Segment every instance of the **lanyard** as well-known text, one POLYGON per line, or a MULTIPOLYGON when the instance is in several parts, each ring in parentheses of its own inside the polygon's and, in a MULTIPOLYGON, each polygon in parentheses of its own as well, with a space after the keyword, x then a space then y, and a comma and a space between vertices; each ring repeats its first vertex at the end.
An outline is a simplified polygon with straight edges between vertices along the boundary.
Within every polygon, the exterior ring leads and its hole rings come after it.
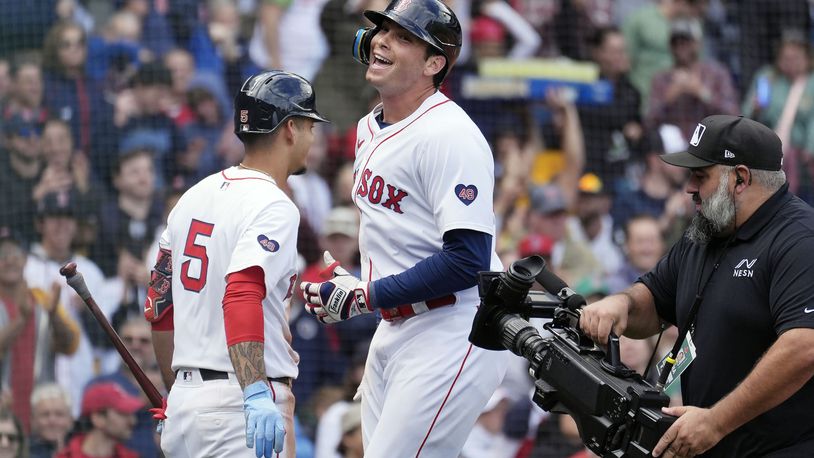
POLYGON ((684 325, 679 328, 679 334, 671 351, 666 360, 658 379, 657 388, 662 389, 676 361, 675 359, 687 334, 695 325, 695 320, 703 298, 703 293, 712 277, 717 270, 730 244, 734 238, 734 234, 728 238, 721 249, 720 253, 716 259, 711 271, 703 282, 701 280, 706 263, 706 251, 703 257, 696 295, 684 325))

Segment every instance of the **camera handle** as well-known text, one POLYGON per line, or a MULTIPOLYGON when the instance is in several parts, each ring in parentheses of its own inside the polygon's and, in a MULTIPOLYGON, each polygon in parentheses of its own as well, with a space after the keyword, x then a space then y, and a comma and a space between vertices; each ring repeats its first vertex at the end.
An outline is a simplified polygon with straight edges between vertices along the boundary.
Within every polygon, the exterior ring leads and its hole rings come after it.
POLYGON ((545 265, 536 276, 535 280, 546 290, 560 298, 569 310, 574 311, 586 305, 584 297, 572 290, 562 279, 552 272, 545 265))

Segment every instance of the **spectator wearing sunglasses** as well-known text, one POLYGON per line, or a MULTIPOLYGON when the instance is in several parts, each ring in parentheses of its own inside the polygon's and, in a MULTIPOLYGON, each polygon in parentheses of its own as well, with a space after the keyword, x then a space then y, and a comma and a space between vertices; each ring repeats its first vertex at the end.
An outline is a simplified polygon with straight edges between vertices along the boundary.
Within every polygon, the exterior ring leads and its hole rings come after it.
MULTIPOLYGON (((117 331, 124 345, 139 365, 152 380, 157 387, 163 387, 159 373, 153 350, 151 329, 149 323, 140 316, 133 316, 124 321, 117 331)), ((153 437, 156 425, 146 408, 135 412, 136 422, 130 438, 123 442, 124 446, 136 452, 143 457, 155 457, 159 455, 157 444, 153 437)), ((141 397, 143 403, 147 404, 149 400, 140 388, 135 378, 126 365, 121 364, 118 370, 98 377, 90 381, 88 388, 98 383, 114 383, 123 389, 128 395, 141 397)))

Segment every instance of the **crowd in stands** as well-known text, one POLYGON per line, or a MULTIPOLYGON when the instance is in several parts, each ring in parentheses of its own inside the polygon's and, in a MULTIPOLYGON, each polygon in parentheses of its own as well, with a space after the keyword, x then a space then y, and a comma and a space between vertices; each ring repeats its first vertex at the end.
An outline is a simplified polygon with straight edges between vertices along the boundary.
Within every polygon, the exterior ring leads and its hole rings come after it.
MULTIPOLYGON (((322 251, 326 249, 351 272, 359 275, 358 216, 352 202, 356 121, 378 103, 350 49, 355 30, 368 25, 361 12, 386 8, 387 0, 44 0, 35 2, 0 0, 0 399, 0 457, 160 456, 147 399, 89 311, 57 272, 63 263, 75 261, 94 297, 140 366, 163 389, 142 308, 159 236, 177 197, 200 179, 240 161, 243 147, 233 134, 232 98, 246 77, 263 69, 282 68, 315 82, 318 109, 333 123, 318 126, 307 174, 291 178, 286 190, 301 210, 301 279, 319 281, 322 251)), ((807 0, 449 0, 464 29, 463 54, 441 90, 463 107, 482 130, 495 155, 495 214, 498 227, 497 250, 505 265, 525 256, 539 255, 578 292, 593 299, 618 291, 649 270, 681 235, 695 208, 682 188, 687 172, 661 162, 659 155, 685 150, 699 121, 709 114, 744 114, 773 128, 784 142, 784 164, 792 191, 808 202, 814 202, 814 84, 811 17, 807 0), (542 97, 474 96, 465 87, 490 58, 521 65, 534 59, 564 59, 588 63, 613 90, 609 101, 584 103, 566 86, 550 85, 542 97)), ((377 323, 373 315, 325 327, 302 312, 302 297, 293 296, 290 317, 294 349, 301 353, 300 376, 296 381, 298 457, 362 457, 359 408, 352 400, 362 375, 367 345, 377 323)), ((520 359, 484 410, 462 456, 515 457, 588 456, 568 418, 545 414, 530 403, 531 383, 520 359)), ((649 368, 656 341, 624 341, 624 361, 641 372, 649 368)), ((671 330, 658 346, 669 346, 671 330)))

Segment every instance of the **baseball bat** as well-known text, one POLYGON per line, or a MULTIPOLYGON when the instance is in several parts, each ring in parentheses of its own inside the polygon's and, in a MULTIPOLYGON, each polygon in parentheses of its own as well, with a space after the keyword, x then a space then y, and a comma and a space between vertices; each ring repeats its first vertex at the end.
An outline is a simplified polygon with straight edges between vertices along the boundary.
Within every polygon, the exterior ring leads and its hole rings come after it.
POLYGON ((80 297, 84 302, 97 321, 101 326, 127 366, 132 372, 141 388, 147 396, 154 408, 161 408, 163 404, 162 397, 157 389, 134 359, 110 324, 93 298, 87 286, 81 273, 77 271, 75 262, 71 262, 61 267, 59 273, 65 277, 68 284, 80 297))

